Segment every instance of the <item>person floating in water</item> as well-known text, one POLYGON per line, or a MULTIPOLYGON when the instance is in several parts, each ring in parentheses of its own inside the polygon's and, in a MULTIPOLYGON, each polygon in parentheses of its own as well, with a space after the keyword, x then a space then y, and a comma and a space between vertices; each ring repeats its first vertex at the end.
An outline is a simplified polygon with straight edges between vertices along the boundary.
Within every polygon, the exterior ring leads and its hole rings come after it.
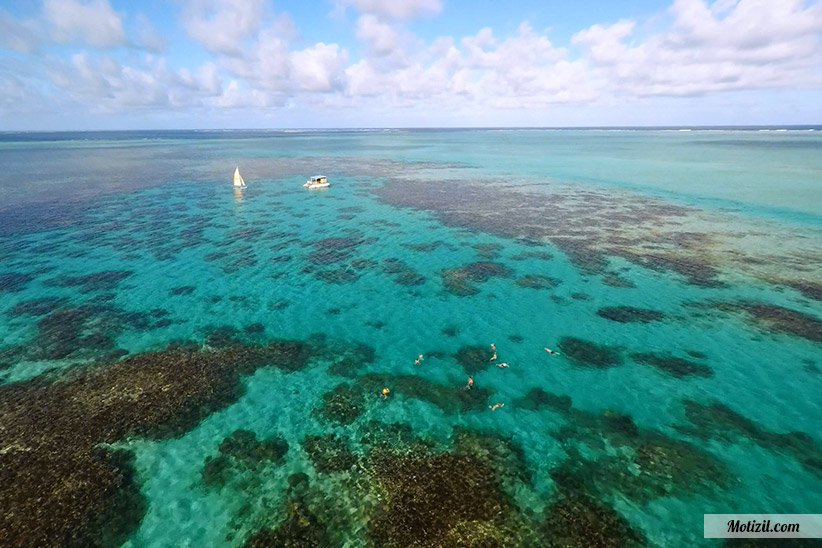
POLYGON ((490 346, 491 351, 494 352, 496 351, 496 348, 494 343, 491 343, 490 346))
POLYGON ((466 383, 465 389, 471 389, 473 385, 474 381, 472 376, 469 376, 467 380, 467 385, 466 383))
POLYGON ((495 351, 489 360, 489 361, 493 361, 497 359, 497 355, 495 351))
POLYGON ((423 361, 423 354, 420 354, 415 360, 415 365, 419 365, 420 362, 423 361))
POLYGON ((492 411, 502 407, 504 406, 504 403, 496 403, 492 405, 489 405, 489 409, 493 410, 492 411))
POLYGON ((552 355, 558 355, 560 354, 546 347, 544 347, 544 350, 548 353, 552 355))
POLYGON ((390 390, 386 387, 384 387, 381 391, 381 395, 383 400, 386 400, 388 395, 390 392, 390 390))
POLYGON ((496 364, 497 367, 502 368, 506 368, 510 366, 506 363, 508 362, 504 362, 496 364))

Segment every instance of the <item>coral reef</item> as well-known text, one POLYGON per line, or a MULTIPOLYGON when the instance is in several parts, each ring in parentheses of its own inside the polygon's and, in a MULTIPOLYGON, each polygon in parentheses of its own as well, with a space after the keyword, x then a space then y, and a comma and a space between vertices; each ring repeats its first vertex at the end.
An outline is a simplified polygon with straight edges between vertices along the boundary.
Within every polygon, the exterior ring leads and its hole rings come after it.
POLYGON ((357 457, 351 450, 346 440, 333 434, 325 434, 318 436, 310 435, 305 437, 302 442, 303 449, 309 457, 317 471, 321 473, 342 472, 348 470, 357 463, 357 457))
POLYGON ((664 319, 664 314, 658 311, 627 306, 617 306, 615 307, 607 307, 601 308, 597 311, 597 315, 603 318, 620 323, 647 323, 657 321, 664 319))
POLYGON ((463 368, 467 374, 472 375, 488 368, 491 364, 490 360, 493 354, 489 346, 463 346, 455 353, 454 358, 463 368))
POLYGON ((515 283, 521 287, 533 289, 550 289, 554 288, 560 284, 562 280, 548 276, 536 274, 527 274, 517 279, 515 283))
POLYGON ((630 354, 631 359, 639 363, 651 366, 662 372, 677 378, 681 378, 689 376, 704 377, 709 377, 713 376, 713 370, 708 366, 689 360, 668 354, 647 352, 645 353, 634 353, 630 354))
POLYGON ((127 453, 98 446, 132 437, 165 438, 178 435, 194 427, 204 416, 235 401, 243 391, 240 376, 264 365, 273 364, 288 371, 303 367, 311 353, 304 343, 277 340, 266 345, 238 346, 210 352, 199 352, 180 348, 135 355, 114 363, 69 370, 56 381, 46 376, 19 383, 0 386, 0 422, 4 431, 0 463, 0 527, 8 544, 18 546, 70 545, 97 546, 119 545, 138 524, 145 508, 137 487, 127 453))
POLYGON ((479 288, 474 284, 484 282, 494 277, 501 277, 505 278, 513 276, 513 270, 503 264, 484 261, 482 262, 475 262, 461 267, 444 270, 441 274, 443 286, 448 292, 458 296, 470 296, 479 293, 479 288))
POLYGON ((262 441, 258 441, 255 433, 247 430, 237 430, 221 442, 219 449, 220 454, 216 457, 207 457, 201 474, 204 484, 208 486, 224 486, 230 475, 250 469, 254 470, 267 463, 281 464, 290 446, 283 438, 275 436, 262 441))
POLYGON ((42 297, 19 302, 9 309, 7 314, 13 317, 26 316, 42 316, 50 313, 57 309, 65 306, 70 301, 64 297, 42 297))
POLYGON ((88 293, 98 291, 105 291, 116 289, 120 282, 133 275, 133 272, 122 270, 114 270, 110 271, 103 271, 85 275, 77 276, 62 276, 46 280, 43 285, 61 287, 78 287, 81 293, 88 293))
POLYGON ((611 346, 598 344, 578 338, 565 336, 558 341, 558 346, 562 353, 575 364, 580 366, 601 369, 617 366, 622 364, 622 358, 618 348, 611 346))

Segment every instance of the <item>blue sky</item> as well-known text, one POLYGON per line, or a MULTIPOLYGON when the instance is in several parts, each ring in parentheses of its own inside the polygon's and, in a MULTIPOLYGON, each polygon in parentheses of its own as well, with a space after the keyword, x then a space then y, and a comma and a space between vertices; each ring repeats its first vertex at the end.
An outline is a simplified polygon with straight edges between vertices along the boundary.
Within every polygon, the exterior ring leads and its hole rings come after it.
POLYGON ((822 123, 822 0, 647 0, 568 2, 525 0, 512 3, 457 0, 315 0, 297 1, 237 0, 0 0, 0 130, 269 127, 356 127, 800 124, 822 123))

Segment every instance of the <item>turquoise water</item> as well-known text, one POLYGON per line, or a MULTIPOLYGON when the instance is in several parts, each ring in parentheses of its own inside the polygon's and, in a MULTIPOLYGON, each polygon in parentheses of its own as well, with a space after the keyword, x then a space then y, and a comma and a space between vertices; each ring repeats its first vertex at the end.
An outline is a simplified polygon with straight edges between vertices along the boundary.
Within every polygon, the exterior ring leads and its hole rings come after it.
MULTIPOLYGON (((555 472, 564 465, 586 463, 584 493, 611 507, 653 546, 713 545, 702 537, 702 513, 818 513, 822 483, 819 393, 822 383, 822 133, 802 131, 420 131, 202 134, 72 135, 53 139, 6 136, 0 147, 4 170, 0 185, 0 334, 0 403, 39 376, 46 383, 167 347, 173 341, 190 341, 205 354, 219 346, 216 327, 238 344, 260 344, 273 338, 304 341, 324 348, 296 372, 264 366, 242 376, 243 392, 174 438, 132 435, 110 444, 134 454, 135 483, 146 504, 137 525, 127 530, 126 546, 238 546, 258 530, 275 528, 285 519, 290 477, 304 472, 312 489, 308 506, 329 531, 329 545, 378 545, 368 525, 381 505, 351 486, 369 466, 369 449, 358 442, 369 419, 406 425, 441 451, 450 451, 457 425, 502 436, 520 449, 530 481, 505 486, 506 495, 523 514, 539 515, 565 492, 555 472), (283 459, 233 473, 219 486, 204 483, 203 466, 228 436, 241 429, 288 442, 283 459), (461 348, 494 344, 505 368, 477 366, 473 378, 488 401, 454 412, 408 389, 409 374, 443 387, 462 387, 471 370, 455 358, 461 348), (369 373, 379 373, 392 391, 386 402, 373 390, 353 422, 341 425, 317 413, 325 395, 341 383, 358 384, 369 373), (305 448, 306 435, 342 435, 360 460, 358 467, 330 473, 319 471, 305 448), (651 438, 684 441, 700 458, 661 456, 642 474, 651 438), (528 407, 522 397, 535 388, 571 399, 572 412, 543 404, 528 407), (360 343, 373 348, 374 359, 356 359, 350 374, 332 366, 360 343), (616 443, 625 431, 597 422, 616 414, 630 416, 629 443, 616 443), (315 172, 328 174, 332 187, 309 193, 300 184, 315 172), (235 192, 228 183, 234 166, 239 165, 249 188, 235 192), (687 410, 713 404, 732 411, 732 418, 710 407, 704 416, 687 410), (723 469, 722 479, 700 484, 715 468, 723 469), (780 435, 805 432, 798 444, 780 435), (31 300, 52 297, 33 312, 31 300)), ((676 451, 660 441, 659 454, 676 451)))

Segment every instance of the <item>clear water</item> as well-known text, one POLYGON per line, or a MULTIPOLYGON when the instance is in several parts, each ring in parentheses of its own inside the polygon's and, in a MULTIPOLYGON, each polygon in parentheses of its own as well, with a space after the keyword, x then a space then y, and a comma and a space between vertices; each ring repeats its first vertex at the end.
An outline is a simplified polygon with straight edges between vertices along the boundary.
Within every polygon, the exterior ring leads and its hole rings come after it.
MULTIPOLYGON (((476 384, 495 391, 488 403, 507 403, 502 409, 448 415, 430 403, 400 396, 370 408, 351 426, 331 426, 312 413, 324 394, 343 381, 320 363, 291 374, 265 367, 244 378, 245 395, 175 440, 123 440, 120 445, 132 451, 147 511, 127 546, 234 546, 263 525, 277 524, 266 508, 277 507, 291 474, 303 471, 356 512, 357 500, 347 500, 328 475, 317 474, 299 444, 307 434, 335 432, 350 436, 368 418, 402 423, 447 445, 455 424, 504 433, 521 445, 535 482, 518 503, 540 509, 555 493, 550 473, 569 453, 555 433, 568 419, 549 409, 528 410, 513 403, 534 386, 571 398, 574 408, 597 414, 607 410, 630 415, 639 428, 654 430, 704 449, 727 466, 734 481, 723 488, 704 491, 677 490, 641 501, 611 492, 605 499, 654 545, 711 545, 701 537, 702 514, 709 512, 813 513, 819 511, 822 474, 800 465, 800 456, 737 436, 732 441, 691 437, 673 427, 685 424, 683 401, 720 402, 772 433, 805 432, 819 445, 822 346, 812 320, 822 321, 822 302, 798 291, 796 282, 822 285, 822 131, 428 131, 361 132, 5 135, 0 145, 0 273, 19 272, 30 277, 0 296, 0 350, 27 344, 37 335, 37 317, 10 313, 16 304, 39 297, 65 297, 64 307, 112 292, 109 304, 128 312, 166 311, 161 327, 121 325, 112 331, 113 345, 132 354, 161 349, 174 340, 203 340, 210 327, 263 325, 265 338, 303 339, 318 332, 342 348, 358 340, 374 347, 377 359, 362 370, 400 375, 417 374, 443 385, 463 385, 467 375, 452 356, 461 346, 494 344, 507 369, 492 367, 475 375, 476 384), (230 433, 240 428, 285 438, 291 447, 284 464, 262 475, 255 490, 207 488, 200 479, 204 461, 230 433), (720 284, 695 284, 676 272, 610 254, 605 237, 628 237, 635 253, 657 253, 646 245, 662 233, 700 233, 705 239, 681 253, 710 263, 720 284), (587 269, 550 236, 552 202, 608 257, 604 270, 587 269), (598 370, 546 352, 565 336, 619 347, 623 365, 598 370), (808 337, 732 310, 725 313, 693 304, 754 302, 800 311, 808 321, 808 337), (447 291, 442 272, 489 259, 512 268, 515 274, 475 283, 477 294, 463 297, 447 291), (713 375, 676 377, 627 357, 632 353, 668 353, 688 359, 688 351, 699 351, 713 375), (349 260, 324 266, 311 263, 312 241, 343 236, 360 242, 349 260), (106 289, 56 286, 51 280, 111 270, 126 271, 130 276, 106 289), (662 321, 619 323, 596 314, 598 309, 626 305, 663 312, 662 321), (425 279, 417 285, 402 285, 383 269, 386 259, 399 259, 425 279), (337 284, 317 274, 345 266, 353 258, 378 262, 337 284), (324 191, 304 192, 300 183, 316 172, 326 173, 333 185, 324 191), (515 283, 527 273, 558 279, 554 288, 535 289, 515 283), (237 164, 249 187, 238 193, 228 183, 237 164), (644 217, 652 207, 683 207, 681 214, 644 217), (632 288, 603 283, 605 271, 619 274, 632 288), (593 208, 627 213, 617 222, 591 213, 593 208), (534 250, 551 254, 551 259, 517 256, 534 250), (497 244, 490 259, 476 244, 497 244), (416 367, 414 356, 439 351, 416 367), (422 251, 408 245, 445 242, 422 251), (194 288, 174 296, 173 288, 194 288)), ((0 374, 3 383, 23 382, 47 371, 89 361, 96 352, 81 352, 56 359, 8 358, 0 374)), ((364 543, 363 529, 346 532, 351 547, 364 543)))

